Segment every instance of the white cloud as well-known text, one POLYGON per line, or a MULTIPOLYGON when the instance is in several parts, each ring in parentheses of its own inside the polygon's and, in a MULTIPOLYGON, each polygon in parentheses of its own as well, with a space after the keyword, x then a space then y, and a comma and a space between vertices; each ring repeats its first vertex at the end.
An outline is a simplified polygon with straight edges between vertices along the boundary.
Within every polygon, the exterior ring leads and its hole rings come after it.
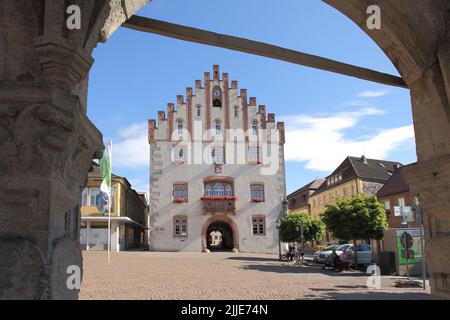
POLYGON ((148 168, 149 164, 149 148, 147 136, 147 123, 136 123, 129 126, 118 131, 119 141, 113 141, 113 162, 114 166, 130 168, 143 167, 148 168))
POLYGON ((361 138, 346 136, 346 131, 355 127, 362 117, 382 114, 382 111, 374 108, 365 108, 358 111, 352 112, 345 112, 330 116, 322 116, 314 117, 306 115, 301 115, 285 117, 286 123, 286 134, 285 157, 286 161, 302 162, 306 162, 305 167, 309 169, 329 172, 337 167, 346 156, 360 156, 364 153, 368 158, 386 159, 390 152, 405 145, 413 146, 414 131, 412 125, 395 128, 382 129, 372 135, 361 138))
POLYGON ((384 96, 390 93, 390 91, 388 90, 366 90, 368 91, 364 91, 358 94, 358 97, 368 98, 379 97, 384 96))

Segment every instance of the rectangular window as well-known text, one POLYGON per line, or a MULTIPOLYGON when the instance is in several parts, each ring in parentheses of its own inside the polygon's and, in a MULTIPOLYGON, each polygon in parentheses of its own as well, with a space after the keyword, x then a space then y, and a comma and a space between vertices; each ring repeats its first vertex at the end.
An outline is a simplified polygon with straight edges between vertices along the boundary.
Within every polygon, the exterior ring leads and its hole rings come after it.
POLYGON ((91 206, 95 206, 99 207, 100 205, 100 189, 96 187, 94 188, 89 188, 89 205, 91 206))
POLYGON ((384 202, 385 211, 386 209, 387 211, 390 210, 390 201, 388 200, 384 202))
POLYGON ((111 213, 115 212, 114 211, 115 195, 116 186, 111 186, 111 213))
POLYGON ((264 190, 264 185, 262 184, 253 184, 251 185, 250 186, 251 198, 253 202, 263 202, 265 201, 264 190))
POLYGON ((265 234, 265 217, 253 217, 252 220, 252 225, 253 235, 262 236, 266 235, 265 234))
POLYGON ((223 147, 213 147, 211 150, 211 159, 213 163, 218 164, 224 164, 224 151, 223 147))
POLYGON ((185 216, 176 216, 178 217, 174 217, 174 237, 187 237, 187 217, 185 216))
POLYGON ((402 198, 398 198, 397 201, 397 206, 401 207, 405 207, 405 198, 401 197, 402 198))
POLYGON ((184 183, 178 183, 173 185, 173 196, 174 202, 188 202, 188 184, 184 183))
POLYGON ((249 162, 251 163, 255 163, 260 164, 261 162, 261 154, 260 147, 258 146, 252 146, 254 147, 249 147, 249 162))
POLYGON ((88 206, 88 188, 84 188, 82 192, 82 204, 80 205, 84 206, 88 206))
POLYGON ((347 194, 347 188, 343 188, 343 194, 346 198, 347 194))
POLYGON ((354 185, 352 185, 351 188, 351 194, 354 195, 355 194, 354 185))
POLYGON ((173 157, 174 161, 185 161, 186 157, 186 151, 184 147, 181 147, 179 146, 173 149, 173 157))

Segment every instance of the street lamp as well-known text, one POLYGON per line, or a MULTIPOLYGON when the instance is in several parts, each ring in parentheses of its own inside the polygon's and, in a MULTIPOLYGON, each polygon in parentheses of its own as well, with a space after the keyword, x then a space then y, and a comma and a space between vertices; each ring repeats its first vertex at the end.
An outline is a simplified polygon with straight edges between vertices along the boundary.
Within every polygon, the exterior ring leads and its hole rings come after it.
POLYGON ((278 240, 279 254, 279 258, 280 262, 282 260, 281 253, 281 246, 280 233, 281 219, 279 218, 277 218, 276 223, 276 227, 278 231, 278 240))

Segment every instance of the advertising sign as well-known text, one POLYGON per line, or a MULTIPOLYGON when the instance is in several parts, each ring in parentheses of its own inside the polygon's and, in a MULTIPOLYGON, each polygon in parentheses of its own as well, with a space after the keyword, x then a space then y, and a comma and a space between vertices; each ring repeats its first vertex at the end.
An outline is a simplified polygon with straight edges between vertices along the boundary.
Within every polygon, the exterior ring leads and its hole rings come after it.
POLYGON ((422 234, 421 229, 397 229, 396 232, 397 244, 399 260, 400 265, 413 264, 417 264, 422 262, 422 234))

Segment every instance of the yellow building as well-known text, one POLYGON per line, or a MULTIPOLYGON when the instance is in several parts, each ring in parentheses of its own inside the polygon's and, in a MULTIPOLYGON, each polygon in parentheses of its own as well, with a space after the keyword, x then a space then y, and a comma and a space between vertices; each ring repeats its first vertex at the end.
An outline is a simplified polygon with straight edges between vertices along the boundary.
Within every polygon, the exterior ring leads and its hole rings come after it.
POLYGON ((358 194, 362 194, 375 195, 378 191, 392 175, 396 167, 402 166, 397 162, 386 161, 382 160, 368 159, 364 156, 360 158, 356 157, 347 157, 325 180, 309 198, 309 203, 311 210, 311 215, 317 217, 321 215, 326 210, 326 205, 335 203, 335 199, 339 197, 351 197, 358 194))
MULTIPOLYGON (((146 194, 136 192, 126 178, 112 174, 112 194, 111 217, 111 250, 116 251, 145 248, 147 237, 145 233, 148 217, 148 208, 146 194)), ((81 222, 81 229, 80 242, 83 249, 88 250, 107 250, 108 228, 108 215, 101 214, 99 210, 100 198, 100 187, 102 180, 100 168, 98 164, 93 162, 91 170, 88 176, 88 183, 82 193, 81 222)))

